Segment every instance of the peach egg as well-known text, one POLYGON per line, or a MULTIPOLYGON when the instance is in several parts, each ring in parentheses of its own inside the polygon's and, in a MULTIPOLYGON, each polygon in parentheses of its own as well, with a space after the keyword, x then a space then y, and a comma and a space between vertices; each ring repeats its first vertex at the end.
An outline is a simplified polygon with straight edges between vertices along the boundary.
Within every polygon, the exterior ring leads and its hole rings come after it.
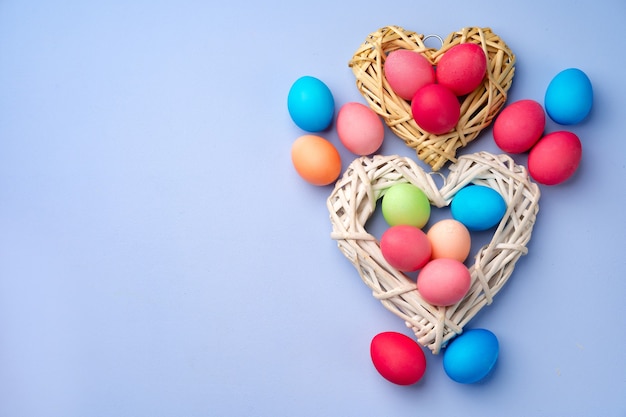
POLYGON ((332 143, 322 137, 314 135, 305 135, 300 137, 293 143, 291 151, 292 163, 297 172, 305 181, 317 186, 327 185, 333 182, 339 177, 341 170, 341 161, 340 154, 332 143))
POLYGON ((431 256, 433 259, 442 258, 449 258, 464 262, 467 258, 470 252, 471 246, 471 235, 467 228, 459 221, 452 219, 443 219, 432 225, 426 235, 431 245, 431 256))

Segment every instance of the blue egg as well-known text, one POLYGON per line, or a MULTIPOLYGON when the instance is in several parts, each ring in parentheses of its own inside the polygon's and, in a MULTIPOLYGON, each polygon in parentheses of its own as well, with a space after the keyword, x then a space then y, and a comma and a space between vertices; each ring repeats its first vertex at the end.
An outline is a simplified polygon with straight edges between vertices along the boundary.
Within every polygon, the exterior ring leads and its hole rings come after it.
POLYGON ((593 101, 593 91, 591 82, 586 74, 578 68, 570 68, 560 72, 551 80, 546 91, 544 103, 546 111, 550 118, 557 123, 564 125, 570 125, 578 123, 585 119, 590 112, 593 101))
POLYGON ((468 185, 459 191, 453 198, 451 204, 451 213, 453 218, 462 223, 469 231, 483 231, 492 228, 500 222, 506 212, 506 203, 501 195, 496 191, 490 187, 479 185, 468 185))
POLYGON ((288 110, 291 117, 297 126, 306 131, 311 132, 319 132, 327 128, 332 121, 334 114, 334 98, 329 88, 320 80, 311 76, 303 76, 294 82, 288 94, 288 110))
POLYGON ((443 357, 443 365, 445 373, 453 380, 459 383, 468 384, 479 382, 489 375, 496 363, 499 355, 499 343, 497 338, 491 331, 484 329, 471 329, 464 332, 452 340, 445 349, 443 357))

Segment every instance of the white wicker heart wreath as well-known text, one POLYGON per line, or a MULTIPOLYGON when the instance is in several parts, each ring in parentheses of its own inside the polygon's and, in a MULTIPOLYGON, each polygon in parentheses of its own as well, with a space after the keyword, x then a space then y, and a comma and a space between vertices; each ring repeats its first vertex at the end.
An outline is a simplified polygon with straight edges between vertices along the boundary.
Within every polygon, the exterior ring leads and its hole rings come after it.
POLYGON ((332 227, 332 238, 336 240, 341 251, 353 264, 364 281, 386 308, 404 320, 415 334, 418 342, 436 354, 451 338, 462 332, 463 328, 485 305, 489 305, 511 275, 520 256, 526 253, 539 206, 540 190, 530 179, 524 166, 518 165, 508 156, 481 152, 459 157, 457 162, 450 166, 450 171, 442 187, 438 188, 431 174, 425 172, 412 160, 406 157, 388 156, 361 157, 354 160, 337 183, 327 201, 332 227), (507 211, 495 231, 491 242, 479 249, 471 266, 472 285, 464 299, 452 306, 438 307, 425 302, 418 292, 414 281, 388 264, 382 256, 377 239, 365 229, 365 224, 374 212, 377 202, 389 187, 402 182, 412 183, 424 191, 432 205, 440 208, 448 205, 457 191, 470 183, 489 186, 499 192, 507 203, 507 211))

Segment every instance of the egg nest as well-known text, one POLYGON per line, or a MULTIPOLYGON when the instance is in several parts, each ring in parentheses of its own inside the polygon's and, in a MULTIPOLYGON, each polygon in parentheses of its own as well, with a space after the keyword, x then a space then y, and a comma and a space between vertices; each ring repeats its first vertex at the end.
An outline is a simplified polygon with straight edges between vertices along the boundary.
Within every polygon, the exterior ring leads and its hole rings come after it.
POLYGON ((354 54, 349 64, 356 78, 357 87, 371 108, 382 117, 391 130, 410 147, 415 149, 418 157, 437 171, 451 161, 456 161, 457 150, 463 147, 476 138, 481 131, 489 125, 506 102, 508 90, 511 86, 515 67, 515 56, 502 39, 487 28, 469 27, 450 34, 444 39, 440 50, 425 46, 425 36, 396 26, 386 26, 370 34, 354 54), (388 53, 401 49, 411 50, 421 54, 435 66, 444 54, 451 48, 462 43, 474 43, 481 46, 487 57, 487 75, 480 86, 466 96, 461 97, 461 116, 455 127, 449 132, 437 135, 429 133, 420 128, 413 118, 410 103, 395 94, 384 76, 384 63, 388 53))
POLYGON ((494 155, 486 152, 460 156, 452 166, 441 188, 436 186, 432 173, 427 173, 410 158, 398 156, 385 156, 361 157, 354 160, 336 184, 327 201, 332 227, 331 237, 337 241, 339 249, 355 267, 364 282, 387 309, 404 320, 415 334, 419 343, 437 354, 445 344, 462 331, 464 326, 485 306, 490 304, 511 275, 518 259, 526 253, 539 208, 540 191, 537 185, 530 180, 525 167, 517 164, 507 155, 494 155), (409 182, 423 191, 433 206, 440 208, 448 206, 457 192, 468 184, 488 186, 499 192, 506 202, 507 210, 495 230, 491 241, 479 249, 475 256, 474 264, 470 266, 471 286, 465 297, 454 305, 443 307, 430 304, 420 296, 415 281, 388 264, 382 255, 378 240, 366 230, 365 225, 374 212, 378 201, 392 185, 409 182))

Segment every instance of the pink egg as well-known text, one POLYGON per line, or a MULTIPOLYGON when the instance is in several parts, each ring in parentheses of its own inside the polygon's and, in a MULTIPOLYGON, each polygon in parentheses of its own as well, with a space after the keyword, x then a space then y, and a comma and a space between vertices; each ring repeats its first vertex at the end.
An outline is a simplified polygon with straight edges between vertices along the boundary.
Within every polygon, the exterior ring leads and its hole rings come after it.
POLYGON ((433 65, 422 55, 413 51, 400 49, 389 53, 384 63, 383 69, 385 77, 393 91, 400 97, 406 100, 411 100, 415 94, 421 87, 435 82, 435 73, 433 65))
POLYGON ((436 72, 436 78, 438 83, 449 88, 452 92, 458 96, 464 95, 469 93, 476 89, 482 82, 486 74, 487 62, 486 56, 481 46, 473 43, 462 43, 454 46, 445 52, 437 63, 436 72))
POLYGON ((557 131, 544 136, 538 141, 530 151, 528 158, 528 170, 532 178, 539 183, 546 185, 554 185, 559 184, 570 178, 574 174, 578 167, 582 156, 582 146, 579 139, 574 133, 567 131, 557 131))
POLYGON ((431 259, 431 245, 425 233, 418 227, 407 225, 397 225, 391 227, 385 231, 381 237, 380 244, 381 253, 390 265, 399 270, 407 272, 415 271, 423 267, 431 259))
POLYGON ((384 126, 379 116, 370 108, 363 104, 355 102, 351 102, 342 106, 338 114, 336 124, 339 138, 343 145, 351 152, 357 155, 368 155, 377 151, 382 144, 384 137, 384 126))
POLYGON ((422 268, 417 278, 417 289, 424 300, 436 306, 447 306, 455 304, 464 298, 470 288, 471 282, 471 276, 467 267, 461 262, 457 260, 448 258, 441 258, 432 260, 422 268))
POLYGON ((493 135, 496 145, 505 152, 514 153, 520 153, 528 151, 540 138, 544 131, 546 119, 543 107, 537 102, 533 100, 519 100, 505 107, 495 120, 493 128, 493 135))
POLYGON ((471 249, 471 235, 467 228, 460 222, 453 219, 444 219, 437 222, 431 226, 427 233, 427 237, 430 241, 432 250, 431 259, 446 258, 450 258, 455 259, 461 262, 465 261, 469 254, 471 249))
POLYGON ((450 131, 458 122, 460 115, 460 104, 457 97, 447 88, 441 85, 435 84, 430 84, 417 91, 412 100, 411 107, 412 114, 415 121, 423 130, 432 134, 442 134, 450 131))

